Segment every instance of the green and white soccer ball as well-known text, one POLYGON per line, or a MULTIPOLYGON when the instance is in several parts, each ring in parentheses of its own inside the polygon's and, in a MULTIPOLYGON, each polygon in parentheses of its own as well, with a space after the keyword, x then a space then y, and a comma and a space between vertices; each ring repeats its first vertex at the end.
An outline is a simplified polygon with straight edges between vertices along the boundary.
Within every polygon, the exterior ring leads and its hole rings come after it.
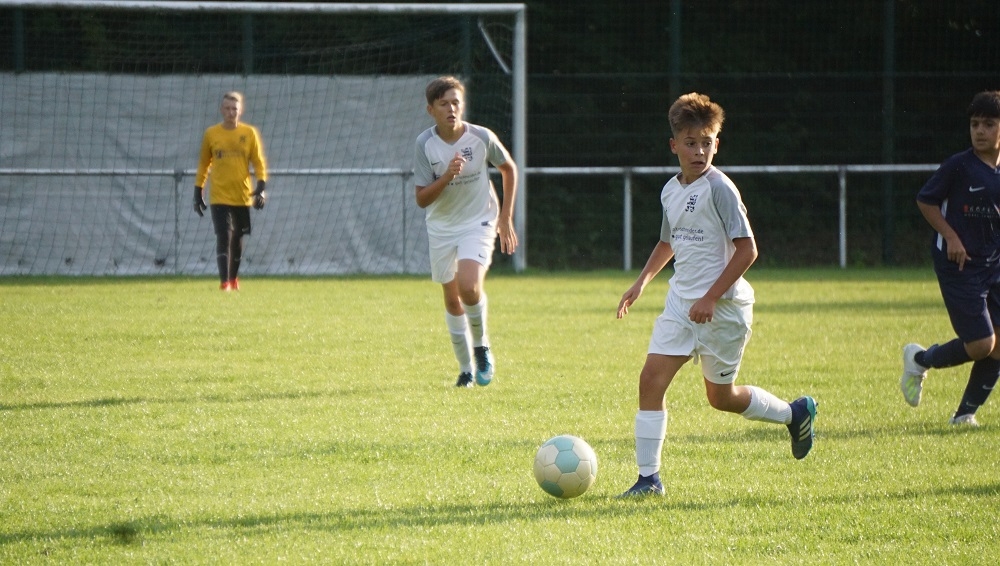
POLYGON ((591 446, 579 437, 568 435, 560 435, 547 440, 537 451, 534 461, 534 473, 536 481, 543 490, 553 496, 563 498, 572 498, 581 495, 591 487, 596 479, 597 469, 597 457, 591 446))

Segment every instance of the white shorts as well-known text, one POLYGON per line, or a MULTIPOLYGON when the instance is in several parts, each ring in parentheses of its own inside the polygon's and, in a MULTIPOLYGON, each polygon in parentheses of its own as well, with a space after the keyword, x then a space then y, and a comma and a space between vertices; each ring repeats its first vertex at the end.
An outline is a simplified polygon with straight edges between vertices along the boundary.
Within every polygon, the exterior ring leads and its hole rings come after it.
POLYGON ((497 234, 496 229, 493 225, 488 224, 484 226, 477 226, 459 235, 448 238, 429 237, 429 250, 432 281, 439 283, 447 283, 453 280, 457 271, 457 264, 459 260, 468 259, 475 260, 488 269, 491 264, 497 234))
POLYGON ((655 322, 647 353, 676 356, 692 356, 696 365, 700 356, 702 363, 702 372, 706 380, 719 384, 733 383, 736 379, 744 351, 752 332, 752 304, 737 304, 730 300, 717 301, 712 322, 697 324, 690 320, 689 311, 695 301, 680 299, 668 292, 665 309, 655 322))

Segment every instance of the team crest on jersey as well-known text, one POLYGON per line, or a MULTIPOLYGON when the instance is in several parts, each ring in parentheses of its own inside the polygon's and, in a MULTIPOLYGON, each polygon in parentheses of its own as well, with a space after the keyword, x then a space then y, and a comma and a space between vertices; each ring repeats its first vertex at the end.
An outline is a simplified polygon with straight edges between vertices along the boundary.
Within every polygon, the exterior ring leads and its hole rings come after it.
POLYGON ((700 195, 698 194, 694 194, 689 196, 689 198, 685 206, 685 212, 694 212, 696 203, 700 195))
POLYGON ((473 151, 471 147, 466 147, 461 149, 461 156, 468 162, 472 160, 473 156, 473 151))
POLYGON ((239 138, 239 142, 241 145, 245 145, 247 140, 245 135, 241 135, 239 138))

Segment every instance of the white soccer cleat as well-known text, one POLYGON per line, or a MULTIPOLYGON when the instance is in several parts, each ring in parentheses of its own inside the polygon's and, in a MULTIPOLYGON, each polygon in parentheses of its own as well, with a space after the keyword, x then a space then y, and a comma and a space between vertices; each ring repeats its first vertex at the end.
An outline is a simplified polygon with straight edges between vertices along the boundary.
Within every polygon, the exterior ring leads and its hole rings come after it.
POLYGON ((980 426, 976 419, 974 414, 967 414, 959 416, 954 416, 949 419, 949 424, 954 425, 961 426, 978 427, 980 426))
POLYGON ((915 354, 925 349, 921 346, 912 342, 903 347, 903 371, 900 380, 900 388, 907 403, 913 407, 917 407, 921 401, 923 382, 927 374, 927 369, 917 363, 914 359, 915 354))

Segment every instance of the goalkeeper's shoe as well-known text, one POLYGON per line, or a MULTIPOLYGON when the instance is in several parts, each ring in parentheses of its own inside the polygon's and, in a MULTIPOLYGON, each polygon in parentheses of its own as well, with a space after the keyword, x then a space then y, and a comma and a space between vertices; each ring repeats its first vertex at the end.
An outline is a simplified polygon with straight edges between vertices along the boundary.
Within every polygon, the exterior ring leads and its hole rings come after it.
POLYGON ((979 427, 980 425, 976 419, 974 414, 966 414, 959 416, 954 416, 949 419, 949 424, 954 425, 960 426, 979 427))
POLYGON ((474 387, 474 381, 473 376, 471 372, 462 372, 458 377, 455 386, 460 388, 467 387, 474 387))
POLYGON ((476 365, 475 380, 478 385, 483 386, 489 385, 494 375, 494 359, 489 347, 484 346, 474 347, 474 356, 476 365))
POLYGON ((220 284, 220 290, 226 292, 228 292, 232 290, 231 282, 229 281, 225 281, 220 284))
POLYGON ((238 278, 234 278, 228 282, 231 290, 235 291, 239 291, 240 289, 239 282, 238 278))
POLYGON ((790 403, 792 411, 792 418, 791 423, 787 425, 791 438, 791 445, 793 456, 797 459, 804 459, 811 450, 815 434, 814 429, 814 423, 817 410, 816 403, 812 397, 804 396, 790 403))
POLYGON ((637 482, 628 490, 617 496, 617 498, 643 497, 650 496, 660 496, 664 495, 664 489, 657 472, 650 476, 639 476, 637 482))
POLYGON ((919 352, 924 351, 923 347, 917 344, 912 343, 904 346, 902 355, 903 361, 903 371, 900 380, 900 388, 907 403, 913 407, 917 407, 921 400, 923 382, 927 374, 927 369, 922 366, 915 361, 914 356, 919 352))

